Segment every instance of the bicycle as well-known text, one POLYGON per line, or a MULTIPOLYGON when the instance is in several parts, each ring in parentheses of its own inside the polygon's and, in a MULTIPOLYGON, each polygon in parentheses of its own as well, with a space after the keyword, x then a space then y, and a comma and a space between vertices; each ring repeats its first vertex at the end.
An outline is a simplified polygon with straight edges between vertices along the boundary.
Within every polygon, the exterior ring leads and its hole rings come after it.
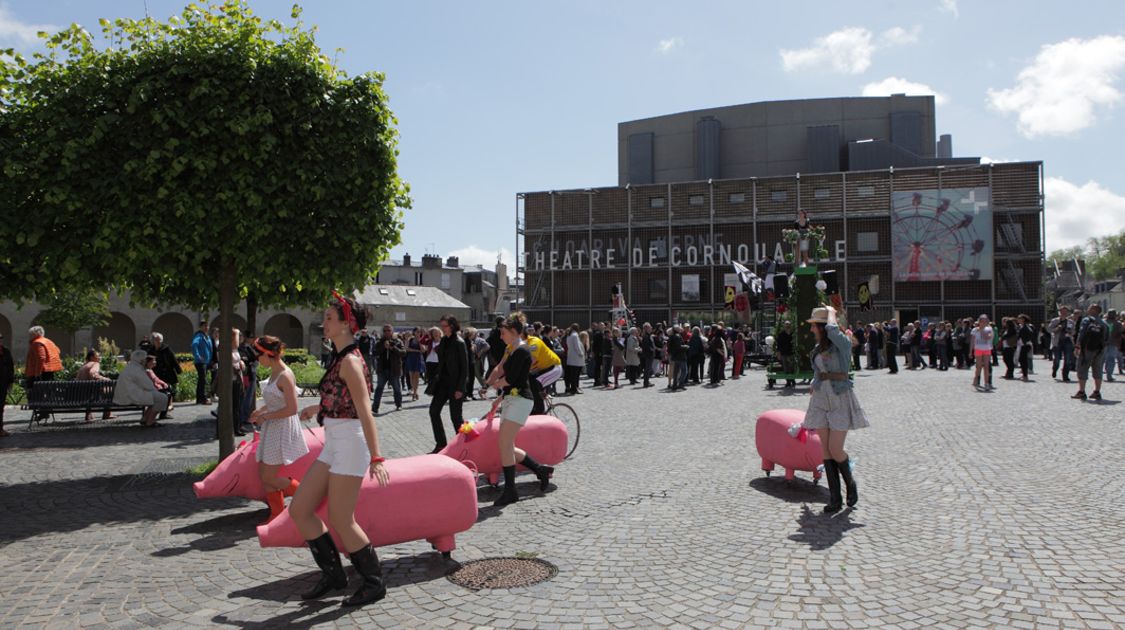
POLYGON ((549 391, 543 390, 543 397, 547 415, 551 415, 559 419, 566 426, 568 434, 568 447, 564 460, 570 458, 576 449, 580 438, 580 421, 577 412, 568 404, 555 402, 549 391))

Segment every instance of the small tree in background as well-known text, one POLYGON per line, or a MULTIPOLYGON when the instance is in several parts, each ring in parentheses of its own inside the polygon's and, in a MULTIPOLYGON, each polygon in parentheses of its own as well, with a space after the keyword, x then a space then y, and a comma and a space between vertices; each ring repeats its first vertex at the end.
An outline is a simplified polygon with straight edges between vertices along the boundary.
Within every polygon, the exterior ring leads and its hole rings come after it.
POLYGON ((64 292, 54 292, 43 301, 45 308, 36 319, 41 324, 57 327, 68 334, 73 349, 74 334, 79 330, 104 325, 112 317, 108 307, 108 296, 104 291, 82 290, 73 290, 64 292))
MULTIPOLYGON (((219 305, 222 344, 228 342, 235 302, 252 292, 260 306, 324 306, 332 287, 346 292, 365 285, 400 237, 403 209, 409 206, 408 189, 396 173, 397 131, 378 72, 349 77, 320 52, 312 30, 298 21, 292 26, 255 16, 244 1, 233 0, 219 4, 191 5, 170 20, 101 20, 106 47, 98 48, 88 32, 76 25, 47 38, 48 53, 27 60, 8 50, 0 65, 0 205, 21 220, 0 223, 0 243, 14 243, 17 249, 0 253, 0 291, 15 298, 76 286, 123 288, 139 302, 178 305, 203 310, 219 305)), ((233 451, 231 405, 220 406, 220 458, 233 451)), ((232 382, 231 352, 220 352, 219 383, 232 382)))

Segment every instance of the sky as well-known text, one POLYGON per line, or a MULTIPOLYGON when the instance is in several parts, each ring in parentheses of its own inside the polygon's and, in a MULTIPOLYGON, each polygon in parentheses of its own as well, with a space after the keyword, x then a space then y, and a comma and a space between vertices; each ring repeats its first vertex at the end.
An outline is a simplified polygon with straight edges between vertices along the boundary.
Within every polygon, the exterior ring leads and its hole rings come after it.
MULTIPOLYGON (((952 133, 955 156, 1044 161, 1048 252, 1125 229, 1125 25, 1125 1, 1107 0, 1073 3, 971 2, 952 0, 817 2, 733 2, 587 1, 560 3, 321 0, 304 3, 304 22, 319 26, 318 42, 348 73, 382 71, 401 135, 399 173, 410 185, 413 207, 406 212, 402 243, 391 254, 460 256, 461 263, 493 265, 498 256, 514 264, 516 196, 518 192, 617 185, 616 126, 618 122, 701 108, 780 99, 874 95, 902 92, 937 96, 937 133, 952 133)), ((180 12, 187 0, 0 0, 0 46, 31 52, 41 46, 34 33, 77 22, 96 32, 98 17, 166 17, 180 12)), ((292 1, 252 0, 256 13, 288 21, 292 1)))

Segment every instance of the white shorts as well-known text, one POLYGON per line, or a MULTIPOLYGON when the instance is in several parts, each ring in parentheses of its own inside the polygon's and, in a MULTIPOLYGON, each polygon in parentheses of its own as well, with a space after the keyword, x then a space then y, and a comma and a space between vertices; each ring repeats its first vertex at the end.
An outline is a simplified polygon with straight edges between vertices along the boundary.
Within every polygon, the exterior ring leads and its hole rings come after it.
POLYGON ((370 452, 367 446, 360 420, 354 419, 324 418, 325 442, 322 452, 316 460, 327 464, 332 474, 362 477, 370 470, 370 452))
POLYGON ((542 387, 547 387, 559 380, 563 373, 563 369, 561 365, 557 365, 544 371, 535 377, 542 387))
POLYGON ((501 420, 513 422, 522 426, 526 423, 532 409, 533 401, 521 396, 506 396, 501 403, 501 420))

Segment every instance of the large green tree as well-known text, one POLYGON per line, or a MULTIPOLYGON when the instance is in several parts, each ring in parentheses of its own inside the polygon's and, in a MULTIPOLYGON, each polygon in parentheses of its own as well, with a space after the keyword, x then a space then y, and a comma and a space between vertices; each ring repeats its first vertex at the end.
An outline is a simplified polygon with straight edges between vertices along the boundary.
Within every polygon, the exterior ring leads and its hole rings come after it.
MULTIPOLYGON (((345 293, 366 284, 400 237, 403 209, 409 207, 408 188, 396 174, 397 124, 388 106, 381 73, 348 76, 318 49, 313 28, 304 27, 294 6, 291 26, 256 16, 244 1, 233 0, 219 4, 194 4, 168 20, 101 20, 103 46, 77 24, 47 38, 47 52, 25 59, 10 50, 0 58, 0 205, 18 220, 0 222, 0 242, 16 246, 0 253, 0 262, 10 266, 0 275, 0 290, 17 300, 60 287, 89 286, 126 288, 139 303, 176 304, 202 309, 219 307, 222 329, 229 330, 235 302, 252 292, 260 305, 323 306, 333 286, 345 293)), ((233 451, 232 420, 228 404, 221 406, 220 457, 233 451)), ((220 382, 231 382, 230 352, 220 353, 220 382)))

